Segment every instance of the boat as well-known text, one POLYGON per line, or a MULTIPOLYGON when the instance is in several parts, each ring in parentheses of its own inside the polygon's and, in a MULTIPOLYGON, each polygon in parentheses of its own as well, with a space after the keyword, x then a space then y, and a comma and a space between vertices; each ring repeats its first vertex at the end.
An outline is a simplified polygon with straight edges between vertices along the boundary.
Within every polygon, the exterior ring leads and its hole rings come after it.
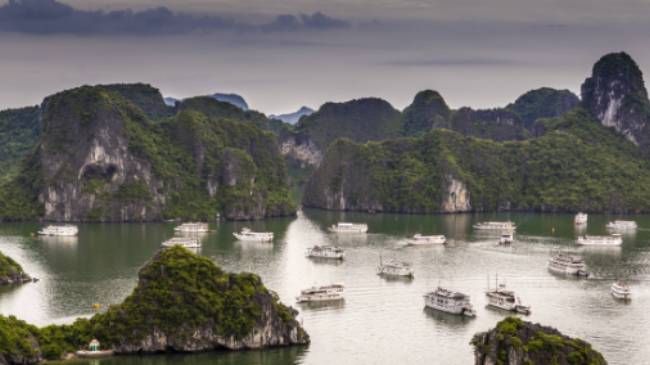
POLYGON ((344 251, 342 248, 334 246, 321 246, 317 245, 307 249, 306 256, 312 258, 316 258, 333 259, 342 260, 344 257, 344 251))
POLYGON ((435 291, 430 292, 424 295, 425 307, 431 308, 440 311, 453 314, 471 317, 475 317, 476 313, 470 302, 470 297, 467 295, 462 293, 449 290, 438 286, 435 291))
POLYGON ((329 226, 329 231, 336 233, 365 233, 369 230, 367 224, 343 222, 340 222, 335 225, 329 226))
POLYGON ((610 289, 610 292, 613 297, 617 299, 626 300, 631 300, 631 290, 628 284, 627 284, 622 281, 615 281, 617 282, 613 283, 610 289))
POLYGON ((37 231, 39 235, 48 236, 60 236, 69 237, 78 235, 78 227, 75 225, 49 225, 37 231))
POLYGON ((580 212, 576 214, 574 218, 574 224, 577 225, 586 225, 588 221, 588 215, 589 214, 580 212))
POLYGON ((299 303, 328 302, 331 301, 339 301, 344 299, 344 286, 340 284, 333 284, 329 285, 316 287, 316 286, 301 291, 300 295, 296 297, 296 301, 299 303))
POLYGON ((77 357, 84 358, 98 358, 112 356, 115 352, 112 350, 101 350, 99 341, 97 339, 93 339, 90 343, 87 350, 80 350, 75 353, 77 357))
POLYGON ((395 260, 389 260, 385 262, 380 258, 380 262, 377 268, 377 274, 380 275, 399 277, 408 277, 412 278, 414 275, 413 269, 411 267, 408 263, 395 260))
POLYGON ((502 245, 506 245, 511 244, 514 240, 514 236, 513 232, 506 232, 502 233, 499 239, 499 244, 502 245))
POLYGON ((635 221, 615 220, 616 221, 609 222, 605 227, 611 230, 622 230, 620 231, 636 230, 637 228, 637 224, 635 221))
POLYGON ((564 275, 589 276, 586 267, 585 260, 580 256, 563 253, 557 253, 548 260, 548 270, 554 273, 564 275))
POLYGON ((499 284, 497 278, 497 286, 493 289, 488 288, 486 292, 486 296, 488 300, 488 307, 491 307, 527 315, 531 313, 530 306, 522 304, 520 298, 516 295, 514 291, 506 289, 506 287, 504 283, 499 284))
POLYGON ((419 245, 440 244, 446 244, 446 237, 443 235, 422 235, 418 233, 411 238, 407 241, 407 245, 415 246, 419 245))
POLYGON ((234 232, 233 234, 238 240, 245 241, 250 241, 269 242, 273 240, 274 236, 273 232, 256 232, 252 231, 248 228, 244 228, 238 233, 234 232))
POLYGON ((162 247, 168 248, 176 246, 180 246, 188 249, 199 248, 201 247, 201 243, 198 238, 190 237, 174 237, 167 240, 162 243, 162 247))
POLYGON ((578 237, 576 243, 579 245, 602 246, 620 246, 623 242, 621 234, 610 234, 612 235, 600 236, 596 236, 586 235, 578 237))
POLYGON ((512 231, 516 230, 516 226, 513 222, 509 221, 487 221, 485 222, 480 222, 474 225, 473 224, 473 228, 477 230, 493 230, 508 231, 512 231))
POLYGON ((189 223, 184 223, 174 228, 175 231, 179 233, 204 233, 209 231, 208 223, 192 222, 187 222, 189 223))

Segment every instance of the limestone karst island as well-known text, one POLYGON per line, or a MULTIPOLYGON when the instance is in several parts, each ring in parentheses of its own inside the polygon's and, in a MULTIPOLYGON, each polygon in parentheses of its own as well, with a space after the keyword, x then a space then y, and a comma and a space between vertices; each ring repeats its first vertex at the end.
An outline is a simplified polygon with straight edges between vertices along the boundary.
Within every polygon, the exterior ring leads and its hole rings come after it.
POLYGON ((0 365, 328 365, 332 364, 549 365, 645 365, 649 359, 650 297, 650 101, 643 72, 650 72, 650 4, 633 0, 605 1, 569 0, 559 3, 532 1, 340 1, 276 0, 205 1, 157 0, 0 0, 0 345, 0 365))

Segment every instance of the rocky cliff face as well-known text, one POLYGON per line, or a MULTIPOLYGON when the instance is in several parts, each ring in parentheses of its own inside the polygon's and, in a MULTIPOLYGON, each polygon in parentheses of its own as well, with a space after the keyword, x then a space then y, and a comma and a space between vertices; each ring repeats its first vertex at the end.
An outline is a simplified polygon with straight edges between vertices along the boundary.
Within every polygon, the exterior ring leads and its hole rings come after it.
POLYGON ((523 321, 518 318, 510 317, 498 323, 495 328, 487 332, 476 334, 472 341, 475 352, 475 365, 545 365, 549 364, 566 365, 603 365, 608 364, 600 353, 592 349, 590 344, 581 340, 565 336, 556 329, 523 321))
POLYGON ((288 194, 287 173, 275 137, 260 127, 268 127, 268 121, 259 113, 245 112, 234 106, 208 98, 187 99, 176 109, 175 114, 159 120, 161 110, 168 110, 158 93, 139 85, 129 89, 128 85, 75 88, 46 98, 41 107, 42 135, 34 153, 25 160, 19 174, 5 185, 0 194, 0 219, 33 219, 38 217, 55 221, 144 221, 178 217, 188 219, 212 219, 219 213, 226 218, 241 220, 293 214, 296 210, 288 194))
POLYGON ((40 135, 40 128, 39 107, 27 107, 23 108, 0 111, 0 181, 13 173, 17 172, 19 163, 32 149, 36 144, 40 135))
POLYGON ((627 53, 613 53, 604 56, 594 65, 592 75, 582 84, 582 99, 584 107, 588 110, 605 126, 613 128, 635 144, 646 150, 650 144, 650 104, 642 73, 635 61, 627 53))
POLYGON ((40 329, 11 317, 0 316, 0 339, 7 339, 0 348, 0 365, 4 356, 7 364, 38 364, 41 359, 58 360, 66 354, 87 346, 90 339, 97 338, 105 349, 111 349, 120 354, 174 352, 192 352, 218 350, 237 350, 309 344, 310 338, 295 318, 298 311, 281 303, 276 294, 265 287, 257 275, 246 273, 237 274, 224 272, 209 259, 177 246, 159 251, 140 271, 137 285, 132 293, 121 304, 113 306, 89 319, 80 319, 69 325, 52 325, 40 329))
POLYGON ((125 114, 137 112, 127 105, 121 105, 107 90, 100 88, 83 87, 48 97, 43 104, 44 133, 38 151, 42 176, 44 183, 39 199, 45 207, 44 220, 67 221, 82 220, 100 215, 106 220, 119 221, 151 220, 161 215, 164 197, 160 192, 164 183, 154 176, 151 164, 143 158, 137 158, 129 151, 129 138, 125 114), (122 199, 122 195, 128 195, 129 189, 142 196, 122 199))
POLYGON ((5 285, 21 284, 29 282, 33 280, 29 275, 25 273, 20 265, 12 259, 10 257, 6 256, 0 252, 0 286, 5 285))
POLYGON ((644 157, 636 147, 621 136, 600 125, 585 111, 578 108, 560 118, 547 120, 543 123, 546 131, 543 136, 522 141, 497 142, 465 136, 453 131, 438 129, 415 137, 360 144, 345 139, 334 142, 307 183, 303 199, 305 206, 325 209, 409 213, 448 213, 466 211, 518 211, 567 212, 583 211, 602 212, 650 212, 650 191, 646 187, 650 182, 650 170, 644 157), (619 187, 626 187, 623 195, 619 187))

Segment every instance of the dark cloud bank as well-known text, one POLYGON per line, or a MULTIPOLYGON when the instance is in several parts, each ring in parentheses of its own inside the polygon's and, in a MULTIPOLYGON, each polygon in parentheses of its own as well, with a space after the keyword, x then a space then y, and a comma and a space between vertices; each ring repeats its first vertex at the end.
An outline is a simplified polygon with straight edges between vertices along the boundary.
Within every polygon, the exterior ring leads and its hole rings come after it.
POLYGON ((145 35, 168 34, 181 34, 195 32, 207 32, 223 30, 250 31, 284 31, 323 30, 346 27, 350 25, 345 21, 333 18, 319 12, 311 14, 291 15, 279 15, 271 22, 261 25, 246 24, 227 17, 212 15, 201 16, 192 14, 176 13, 165 7, 159 7, 141 11, 124 10, 114 11, 91 11, 79 10, 55 0, 10 0, 7 4, 0 7, 0 31, 36 34, 55 34, 59 33, 78 34, 136 34, 145 35))

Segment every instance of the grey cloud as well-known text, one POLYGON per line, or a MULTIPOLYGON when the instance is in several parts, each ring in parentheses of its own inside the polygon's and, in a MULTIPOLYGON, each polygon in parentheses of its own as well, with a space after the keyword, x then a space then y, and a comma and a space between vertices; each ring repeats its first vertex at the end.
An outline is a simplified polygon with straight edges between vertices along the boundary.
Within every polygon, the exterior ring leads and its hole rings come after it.
POLYGON ((324 30, 348 26, 347 22, 327 16, 319 12, 310 15, 304 14, 299 16, 289 15, 279 15, 271 23, 260 25, 253 25, 239 22, 231 18, 217 15, 197 15, 173 12, 164 6, 140 11, 125 10, 111 11, 93 11, 79 10, 55 0, 10 0, 0 8, 0 31, 36 34, 135 34, 139 35, 180 34, 195 32, 209 32, 222 30, 251 31, 260 30, 275 31, 324 30))
POLYGON ((389 66, 410 67, 427 67, 444 66, 448 67, 461 66, 503 66, 522 65, 523 63, 519 61, 511 59, 489 58, 482 58, 478 57, 476 58, 431 58, 395 60, 392 61, 382 62, 381 65, 389 66))
POLYGON ((345 21, 330 17, 320 12, 309 15, 310 14, 302 14, 298 16, 287 14, 277 16, 273 22, 262 27, 265 29, 277 31, 290 31, 302 29, 306 29, 323 30, 337 28, 344 28, 350 25, 345 21))

